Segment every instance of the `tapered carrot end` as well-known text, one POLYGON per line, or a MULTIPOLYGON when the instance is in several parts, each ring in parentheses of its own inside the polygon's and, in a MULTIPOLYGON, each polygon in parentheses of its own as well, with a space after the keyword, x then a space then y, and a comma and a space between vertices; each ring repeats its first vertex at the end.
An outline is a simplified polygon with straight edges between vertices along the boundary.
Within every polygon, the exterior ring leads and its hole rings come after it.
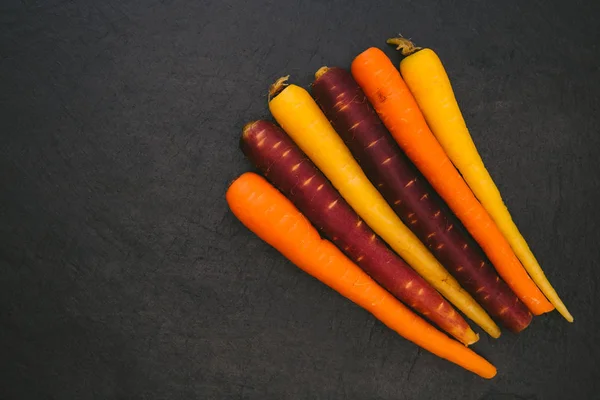
POLYGON ((470 331, 465 338, 463 343, 467 346, 468 346, 475 343, 479 340, 479 335, 473 331, 471 329, 470 331))
POLYGON ((500 328, 496 326, 495 329, 492 330, 490 329, 486 331, 492 338, 497 339, 501 336, 501 332, 500 328))
POLYGON ((391 38, 386 41, 388 44, 397 46, 396 49, 400 51, 403 56, 408 56, 423 48, 416 46, 409 40, 400 36, 395 38, 391 38))
POLYGON ((539 286, 540 288, 544 287, 543 292, 555 308, 568 322, 572 323, 574 320, 573 316, 570 313, 567 308, 558 295, 554 289, 550 285, 548 281, 549 289, 543 286, 539 286))
POLYGON ((315 79, 318 79, 328 71, 330 69, 326 66, 324 66, 317 70, 315 74, 315 79))
POLYGON ((480 374, 480 376, 486 379, 491 379, 495 377, 497 373, 497 369, 492 365, 490 363, 490 367, 488 368, 480 374))
POLYGON ((290 76, 291 75, 287 75, 278 79, 270 86, 268 99, 269 101, 274 97, 280 92, 282 91, 284 87, 288 85, 286 82, 287 82, 290 76))
POLYGON ((573 317, 567 309, 563 305, 563 308, 559 308, 559 307, 556 308, 559 312, 568 322, 572 323, 574 322, 574 318, 573 317))

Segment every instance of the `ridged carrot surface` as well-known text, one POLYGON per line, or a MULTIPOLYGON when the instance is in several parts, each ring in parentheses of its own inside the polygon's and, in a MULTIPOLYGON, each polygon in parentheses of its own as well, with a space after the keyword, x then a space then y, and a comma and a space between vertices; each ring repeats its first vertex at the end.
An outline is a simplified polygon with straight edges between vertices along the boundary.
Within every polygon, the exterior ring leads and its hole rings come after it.
MULTIPOLYGON (((380 120, 361 89, 348 71, 340 68, 324 68, 317 71, 316 78, 312 85, 312 94, 332 125, 347 145, 369 179, 373 182, 396 213, 458 281, 492 316, 500 321, 513 332, 519 332, 529 325, 533 317, 527 308, 498 276, 492 266, 455 217, 445 206, 437 194, 402 152, 380 120)), ((498 337, 501 331, 494 325, 485 329, 491 336, 498 337)))
POLYGON ((356 57, 352 64, 352 74, 377 112, 382 121, 399 145, 454 212, 484 251, 500 275, 516 294, 529 308, 536 315, 551 311, 553 307, 533 282, 521 264, 508 243, 492 219, 476 198, 456 169, 430 130, 414 98, 399 73, 385 54, 380 49, 370 48, 356 57))
POLYGON ((330 242, 321 238, 316 230, 289 200, 261 177, 253 173, 246 173, 233 182, 226 194, 227 201, 232 211, 243 224, 262 239, 276 249, 297 266, 371 313, 382 322, 402 336, 429 351, 485 378, 492 378, 497 373, 494 366, 468 348, 437 330, 411 311, 375 282, 363 271, 346 257, 330 242))
POLYGON ((483 327, 494 323, 485 311, 457 282, 444 268, 410 230, 406 227, 380 194, 370 182, 348 149, 307 91, 295 85, 290 85, 279 92, 275 90, 276 95, 268 104, 273 115, 285 131, 317 166, 361 218, 410 265, 448 300, 477 324, 483 327))
POLYGON ((285 133, 273 123, 262 120, 247 124, 244 128, 240 143, 243 152, 276 187, 319 229, 353 261, 393 295, 435 323, 445 331, 467 345, 476 342, 479 337, 443 297, 409 266, 386 246, 352 209, 325 177, 285 133))
POLYGON ((397 45, 406 57, 400 63, 401 74, 415 98, 432 132, 483 206, 492 218, 533 280, 554 306, 570 322, 574 321, 572 316, 546 277, 542 269, 513 220, 492 178, 484 165, 471 136, 457 102, 447 74, 440 59, 433 50, 416 48, 411 42, 403 38, 388 39, 388 43, 397 45))

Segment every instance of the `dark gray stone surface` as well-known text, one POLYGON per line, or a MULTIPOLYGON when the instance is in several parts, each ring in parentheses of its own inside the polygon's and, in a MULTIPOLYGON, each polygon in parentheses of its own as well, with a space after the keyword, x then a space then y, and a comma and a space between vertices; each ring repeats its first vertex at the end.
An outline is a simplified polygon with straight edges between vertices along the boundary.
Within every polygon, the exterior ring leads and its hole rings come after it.
POLYGON ((0 399, 25 399, 595 399, 600 389, 599 342, 600 217, 595 207, 600 199, 600 94, 599 3, 595 1, 244 1, 60 1, 8 0, 0 5, 0 399), (291 74, 294 82, 307 86, 318 66, 348 66, 354 56, 371 45, 385 48, 396 63, 400 59, 383 41, 399 32, 435 49, 444 61, 476 143, 522 231, 577 321, 571 326, 556 313, 537 318, 519 337, 506 332, 499 341, 483 337, 475 349, 498 366, 498 377, 487 382, 425 352, 394 334, 371 316, 306 275, 246 230, 229 212, 223 197, 229 182, 250 167, 236 147, 243 123, 268 115, 266 88, 279 75, 291 74))

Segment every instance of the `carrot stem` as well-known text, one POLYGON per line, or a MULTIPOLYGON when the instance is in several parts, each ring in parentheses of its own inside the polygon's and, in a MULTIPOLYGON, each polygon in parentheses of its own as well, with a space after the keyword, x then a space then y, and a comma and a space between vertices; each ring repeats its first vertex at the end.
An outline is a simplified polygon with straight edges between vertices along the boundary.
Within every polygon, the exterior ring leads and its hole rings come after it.
POLYGON ((268 101, 270 102, 273 97, 274 97, 282 90, 288 85, 287 82, 289 79, 290 75, 289 75, 278 78, 271 86, 270 86, 268 94, 268 101))
POLYGON ((408 56, 423 48, 414 45, 410 40, 400 36, 398 37, 389 39, 385 42, 391 45, 395 45, 397 50, 399 50, 403 56, 408 56))

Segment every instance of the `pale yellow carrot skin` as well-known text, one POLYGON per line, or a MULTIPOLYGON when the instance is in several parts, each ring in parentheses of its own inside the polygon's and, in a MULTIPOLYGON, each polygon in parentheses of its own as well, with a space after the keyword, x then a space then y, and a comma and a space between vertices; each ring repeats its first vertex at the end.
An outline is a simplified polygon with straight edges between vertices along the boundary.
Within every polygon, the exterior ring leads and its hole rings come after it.
POLYGON ((269 102, 271 112, 279 124, 326 176, 351 206, 379 236, 425 279, 455 306, 492 336, 497 337, 500 332, 498 327, 484 310, 458 283, 399 218, 381 195, 368 179, 350 152, 313 99, 307 91, 295 85, 290 85, 269 102))
POLYGON ((448 76, 438 56, 431 49, 423 49, 403 59, 400 65, 401 74, 414 96, 431 130, 449 157, 460 172, 475 195, 490 215, 537 286, 565 319, 572 323, 573 318, 548 280, 524 238, 519 231, 502 199, 499 191, 489 173, 485 167, 469 132, 453 92, 448 76))

